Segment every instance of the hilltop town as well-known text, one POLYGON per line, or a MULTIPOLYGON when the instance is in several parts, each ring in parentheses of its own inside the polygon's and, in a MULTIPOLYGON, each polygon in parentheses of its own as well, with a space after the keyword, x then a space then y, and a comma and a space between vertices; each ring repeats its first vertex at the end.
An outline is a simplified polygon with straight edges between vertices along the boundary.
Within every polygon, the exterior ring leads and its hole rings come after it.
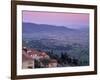
POLYGON ((42 68, 49 68, 60 67, 75 66, 80 66, 79 60, 74 58, 74 57, 69 56, 67 53, 62 53, 60 57, 55 54, 52 52, 47 52, 39 50, 35 50, 37 49, 23 47, 22 52, 22 67, 23 69, 27 69, 42 68))
POLYGON ((38 51, 34 49, 29 49, 25 47, 23 47, 22 52, 22 68, 25 69, 39 68, 44 68, 53 67, 57 67, 58 65, 58 63, 56 59, 51 59, 49 55, 47 55, 47 53, 42 51, 38 51))

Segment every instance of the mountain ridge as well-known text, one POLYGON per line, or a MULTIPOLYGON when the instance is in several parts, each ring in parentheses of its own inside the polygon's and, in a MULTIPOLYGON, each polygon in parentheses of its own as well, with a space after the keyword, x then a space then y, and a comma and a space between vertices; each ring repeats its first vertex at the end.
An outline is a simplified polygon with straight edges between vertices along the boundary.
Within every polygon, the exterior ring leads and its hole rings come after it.
POLYGON ((23 28, 23 33, 29 33, 36 32, 40 31, 38 32, 43 31, 60 31, 58 32, 65 31, 72 31, 76 29, 74 29, 68 28, 64 26, 57 26, 45 24, 41 24, 31 23, 27 23, 23 22, 22 24, 23 28))

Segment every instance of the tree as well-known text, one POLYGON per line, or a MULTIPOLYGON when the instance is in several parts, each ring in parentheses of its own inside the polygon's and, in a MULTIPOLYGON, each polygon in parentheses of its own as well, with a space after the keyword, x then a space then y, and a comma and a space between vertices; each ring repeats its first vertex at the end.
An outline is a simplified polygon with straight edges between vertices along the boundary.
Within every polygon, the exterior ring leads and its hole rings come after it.
POLYGON ((33 61, 35 62, 35 68, 41 68, 40 62, 37 60, 33 61))
POLYGON ((78 59, 73 58, 72 61, 73 64, 77 66, 78 64, 78 59))
POLYGON ((40 60, 44 68, 47 67, 48 63, 49 63, 49 59, 43 58, 45 59, 42 59, 40 60))
POLYGON ((62 65, 63 64, 66 64, 66 57, 64 53, 62 51, 61 56, 60 60, 62 61, 60 61, 62 65))

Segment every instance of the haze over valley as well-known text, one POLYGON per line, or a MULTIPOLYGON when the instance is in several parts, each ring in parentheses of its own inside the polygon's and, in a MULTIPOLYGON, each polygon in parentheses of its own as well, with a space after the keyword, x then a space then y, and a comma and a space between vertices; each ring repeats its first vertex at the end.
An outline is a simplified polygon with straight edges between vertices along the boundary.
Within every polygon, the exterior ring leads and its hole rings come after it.
POLYGON ((88 26, 84 28, 74 29, 75 28, 70 28, 66 26, 60 26, 45 24, 28 23, 23 22, 22 25, 22 35, 23 41, 22 39, 23 47, 25 46, 29 48, 35 48, 33 49, 44 51, 50 55, 50 52, 52 52, 54 56, 55 55, 60 59, 62 55, 62 54, 66 54, 71 57, 69 58, 74 58, 78 60, 78 65, 82 66, 80 65, 86 66, 84 65, 89 65, 89 31, 88 26))

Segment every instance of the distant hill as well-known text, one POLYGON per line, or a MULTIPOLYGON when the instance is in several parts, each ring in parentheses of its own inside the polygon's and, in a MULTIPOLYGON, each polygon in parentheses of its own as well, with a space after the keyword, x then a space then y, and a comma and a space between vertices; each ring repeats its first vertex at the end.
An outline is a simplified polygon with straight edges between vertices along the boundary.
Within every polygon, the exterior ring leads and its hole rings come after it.
POLYGON ((22 28, 23 35, 22 33, 23 39, 29 39, 30 41, 30 39, 34 40, 32 39, 37 40, 42 40, 46 39, 44 40, 48 41, 46 40, 51 41, 52 38, 54 42, 55 41, 58 41, 56 42, 60 41, 65 44, 67 42, 72 42, 70 43, 74 42, 83 43, 84 45, 84 42, 87 42, 89 37, 89 31, 88 27, 86 28, 85 29, 86 26, 83 27, 85 28, 80 29, 82 28, 77 29, 73 29, 69 28, 66 26, 67 27, 63 26, 57 26, 45 24, 41 24, 31 23, 24 23, 23 21, 22 28))
POLYGON ((24 23, 22 24, 23 28, 23 33, 29 33, 42 32, 60 32, 69 31, 73 31, 75 29, 71 29, 63 26, 57 26, 44 24, 40 24, 30 23, 24 23))

